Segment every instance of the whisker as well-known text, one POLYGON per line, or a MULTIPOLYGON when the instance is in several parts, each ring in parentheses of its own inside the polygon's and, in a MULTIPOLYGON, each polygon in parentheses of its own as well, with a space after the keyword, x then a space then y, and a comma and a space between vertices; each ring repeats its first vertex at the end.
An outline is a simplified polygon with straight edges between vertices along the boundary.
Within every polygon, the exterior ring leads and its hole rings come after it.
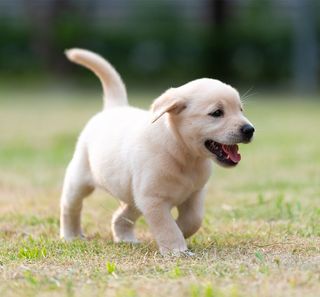
POLYGON ((258 92, 250 92, 253 90, 254 86, 252 86, 242 95, 241 96, 241 100, 243 104, 244 104, 246 100, 250 97, 258 94, 258 92))
POLYGON ((259 94, 259 92, 256 92, 248 94, 243 98, 240 99, 245 100, 246 100, 251 97, 255 95, 259 94))
POLYGON ((252 85, 244 94, 240 95, 242 99, 243 96, 245 98, 247 94, 248 94, 252 91, 254 87, 252 85))

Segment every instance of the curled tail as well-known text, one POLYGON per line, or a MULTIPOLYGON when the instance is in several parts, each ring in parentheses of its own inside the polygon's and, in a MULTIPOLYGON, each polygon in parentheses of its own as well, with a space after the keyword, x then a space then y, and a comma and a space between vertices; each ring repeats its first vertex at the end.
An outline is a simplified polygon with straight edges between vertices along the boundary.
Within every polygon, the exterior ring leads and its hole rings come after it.
POLYGON ((125 86, 120 76, 110 63, 99 55, 87 50, 74 48, 65 51, 67 58, 71 61, 81 65, 93 71, 100 80, 102 84, 104 96, 104 108, 118 106, 128 105, 127 94, 125 86))

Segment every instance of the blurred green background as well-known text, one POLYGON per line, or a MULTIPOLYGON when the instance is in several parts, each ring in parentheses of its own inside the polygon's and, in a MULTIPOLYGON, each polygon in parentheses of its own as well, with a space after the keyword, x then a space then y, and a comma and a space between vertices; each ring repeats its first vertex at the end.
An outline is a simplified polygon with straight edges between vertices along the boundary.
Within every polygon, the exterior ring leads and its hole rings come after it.
POLYGON ((97 52, 108 58, 121 74, 130 89, 140 89, 161 90, 168 87, 178 85, 199 77, 213 77, 227 82, 243 90, 250 88, 293 93, 316 93, 320 82, 319 51, 320 29, 320 1, 310 0, 185 0, 1 0, 0 6, 0 85, 8 86, 25 85, 70 85, 90 87, 97 87, 97 81, 90 73, 71 64, 65 59, 63 52, 66 48, 75 47, 87 48, 97 52))
POLYGON ((319 296, 320 214, 319 200, 320 194, 320 99, 319 95, 320 1, 314 0, 43 0, 0 0, 0 296, 114 296, 118 297, 133 296, 207 296, 270 297, 319 296), (143 243, 137 247, 111 244, 110 220, 119 202, 98 189, 85 203, 83 214, 84 232, 91 240, 66 244, 59 240, 59 198, 66 166, 71 158, 78 135, 89 118, 102 108, 101 83, 91 72, 68 61, 62 52, 69 47, 83 47, 100 53, 116 67, 127 85, 130 103, 145 108, 164 90, 200 77, 216 78, 235 86, 245 98, 245 112, 256 128, 255 139, 251 145, 241 145, 242 161, 233 171, 216 167, 208 184, 205 221, 202 228, 188 243, 197 256, 193 258, 165 259, 156 256, 156 249, 144 220, 138 222, 138 237, 143 243), (110 274, 108 266, 114 264, 116 275, 110 274))

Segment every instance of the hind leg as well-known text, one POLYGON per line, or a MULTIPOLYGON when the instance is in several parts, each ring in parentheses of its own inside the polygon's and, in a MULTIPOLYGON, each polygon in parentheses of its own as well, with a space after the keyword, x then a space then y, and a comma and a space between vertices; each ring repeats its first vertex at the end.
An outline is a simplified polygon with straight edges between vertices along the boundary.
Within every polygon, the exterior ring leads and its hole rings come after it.
POLYGON ((135 236, 134 231, 134 226, 135 222, 141 214, 139 210, 134 206, 126 204, 122 202, 120 206, 113 215, 112 220, 112 230, 113 238, 115 242, 130 242, 134 243, 138 242, 135 236))
POLYGON ((91 193, 94 189, 91 177, 90 170, 85 153, 78 150, 68 167, 65 178, 63 188, 60 204, 60 237, 69 240, 79 237, 82 237, 81 224, 81 212, 83 199, 91 193))

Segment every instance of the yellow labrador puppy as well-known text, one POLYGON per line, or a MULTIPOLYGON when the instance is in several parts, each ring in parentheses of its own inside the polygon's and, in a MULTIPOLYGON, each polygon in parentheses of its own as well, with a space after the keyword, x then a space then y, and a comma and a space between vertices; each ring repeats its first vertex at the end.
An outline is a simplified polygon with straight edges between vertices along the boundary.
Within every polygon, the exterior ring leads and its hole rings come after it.
POLYGON ((100 78, 104 92, 104 109, 90 120, 80 135, 75 152, 66 172, 61 200, 61 218, 60 234, 62 238, 68 240, 82 236, 81 223, 82 200, 98 186, 122 201, 120 208, 113 214, 112 231, 115 242, 136 242, 134 231, 134 222, 143 214, 159 247, 161 254, 187 252, 186 238, 194 234, 199 228, 203 219, 205 187, 211 172, 211 159, 223 167, 235 167, 241 159, 237 143, 249 143, 254 133, 254 127, 243 114, 242 107, 238 92, 232 87, 217 80, 206 78, 195 80, 176 88, 171 88, 154 101, 150 111, 143 110, 128 106, 126 89, 118 73, 106 60, 94 53, 81 49, 71 49, 66 52, 68 59, 92 70, 100 78), (179 214, 177 220, 173 219, 170 210, 177 206, 179 214))

